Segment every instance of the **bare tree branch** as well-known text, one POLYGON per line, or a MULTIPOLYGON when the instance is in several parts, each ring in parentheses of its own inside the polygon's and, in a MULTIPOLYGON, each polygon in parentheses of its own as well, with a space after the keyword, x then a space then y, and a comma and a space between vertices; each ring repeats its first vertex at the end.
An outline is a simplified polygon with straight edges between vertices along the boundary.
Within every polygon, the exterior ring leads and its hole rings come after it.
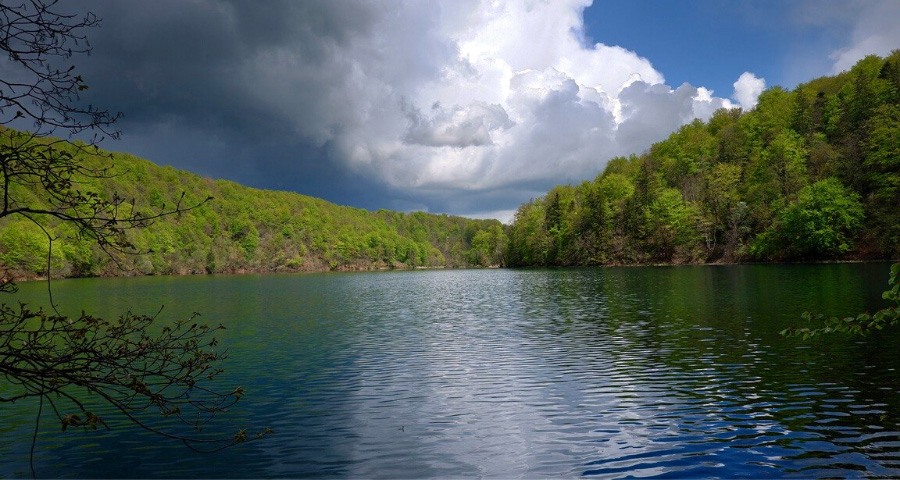
MULTIPOLYGON (((37 397, 39 403, 29 459, 33 476, 37 476, 33 462, 41 416, 47 404, 65 432, 70 426, 88 430, 107 425, 101 417, 87 408, 84 398, 99 398, 138 427, 167 438, 177 440, 196 451, 214 451, 273 433, 268 428, 250 437, 244 429, 229 437, 202 434, 203 427, 244 395, 241 387, 221 392, 213 387, 225 354, 216 350, 215 332, 225 327, 211 327, 195 322, 196 315, 170 325, 159 325, 156 317, 127 313, 112 322, 83 313, 77 318, 60 315, 50 296, 54 314, 31 310, 21 304, 16 308, 0 304, 0 375, 11 389, 0 400, 2 404, 37 397), (181 427, 171 430, 173 421, 181 427)), ((38 226, 48 239, 47 278, 49 290, 53 237, 42 221, 50 219, 74 226, 77 238, 91 241, 118 263, 117 254, 141 254, 128 240, 126 231, 145 227, 163 216, 176 215, 204 204, 184 205, 184 193, 175 205, 149 211, 138 208, 136 200, 104 195, 88 188, 92 181, 115 177, 110 154, 102 154, 96 146, 105 138, 119 138, 114 125, 120 114, 83 104, 79 95, 89 87, 70 62, 73 56, 91 52, 85 31, 101 23, 94 14, 71 15, 58 8, 58 0, 1 0, 0 5, 0 51, 7 57, 0 60, 0 218, 23 216, 38 226), (7 128, 24 120, 32 124, 28 132, 7 128), (87 162, 88 156, 99 156, 106 162, 87 162), (85 144, 75 138, 93 134, 85 144), (65 139, 50 138, 65 133, 65 139)), ((16 288, 8 271, 0 277, 0 293, 15 293, 16 288)))

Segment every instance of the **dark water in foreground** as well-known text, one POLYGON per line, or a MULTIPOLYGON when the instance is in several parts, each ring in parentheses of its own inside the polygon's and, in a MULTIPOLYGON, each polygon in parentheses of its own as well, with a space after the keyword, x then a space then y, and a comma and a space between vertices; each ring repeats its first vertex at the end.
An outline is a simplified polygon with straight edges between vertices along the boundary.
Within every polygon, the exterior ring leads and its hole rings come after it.
MULTIPOLYGON (((147 435, 118 421, 111 432, 61 432, 48 415, 39 439, 35 469, 41 477, 575 477, 743 477, 900 476, 900 331, 863 339, 839 336, 813 341, 781 338, 777 332, 808 310, 845 314, 881 306, 880 293, 887 288, 888 264, 544 270, 496 270, 69 280, 54 284, 55 299, 70 313, 82 308, 110 317, 127 309, 149 313, 165 303, 164 318, 177 319, 197 310, 207 322, 228 325, 221 340, 230 353, 224 383, 243 386, 248 395, 218 425, 226 435, 244 426, 271 426, 277 433, 273 437, 211 455, 194 454, 178 443, 147 435)), ((0 406, 0 477, 29 476, 28 453, 36 403, 0 406)), ((22 287, 24 297, 42 298, 42 283, 22 287)))

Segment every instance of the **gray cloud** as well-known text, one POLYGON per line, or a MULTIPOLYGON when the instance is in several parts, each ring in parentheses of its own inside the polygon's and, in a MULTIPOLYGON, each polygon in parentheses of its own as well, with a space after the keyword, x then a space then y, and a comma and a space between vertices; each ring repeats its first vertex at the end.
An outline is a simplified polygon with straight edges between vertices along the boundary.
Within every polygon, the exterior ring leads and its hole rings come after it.
POLYGON ((407 143, 426 146, 448 146, 460 148, 472 146, 484 146, 493 144, 490 133, 494 130, 511 128, 514 124, 500 104, 489 105, 483 102, 473 102, 466 108, 458 106, 448 109, 436 102, 431 109, 431 117, 427 119, 417 107, 407 107, 406 114, 410 125, 404 139, 407 143))
POLYGON ((98 99, 123 110, 129 123, 182 122, 189 128, 211 129, 255 139, 291 132, 322 143, 329 137, 329 131, 347 120, 345 112, 337 108, 347 81, 352 78, 353 65, 345 52, 371 31, 381 11, 363 3, 354 3, 352 8, 341 8, 341 2, 271 2, 264 9, 247 2, 185 2, 165 0, 150 3, 99 1, 90 7, 104 19, 103 27, 91 33, 94 53, 86 63, 93 92, 100 92, 98 99))
POLYGON ((532 5, 515 2, 480 2, 274 1, 262 3, 233 0, 130 2, 95 0, 79 3, 104 19, 103 27, 90 33, 95 52, 77 65, 91 86, 84 100, 124 112, 122 143, 108 146, 213 177, 231 179, 257 187, 293 190, 364 208, 417 208, 457 214, 508 212, 555 184, 593 177, 610 157, 640 151, 694 117, 707 118, 716 108, 732 106, 729 101, 711 97, 707 90, 687 85, 670 89, 648 60, 620 47, 583 44, 581 16, 586 0, 562 0, 532 5))
POLYGON ((651 85, 638 81, 625 88, 620 96, 623 100, 622 114, 625 119, 619 126, 616 136, 618 141, 625 149, 634 151, 639 145, 645 145, 648 133, 653 132, 663 138, 669 133, 693 117, 693 100, 697 93, 697 89, 685 83, 673 91, 668 86, 659 84, 651 85))

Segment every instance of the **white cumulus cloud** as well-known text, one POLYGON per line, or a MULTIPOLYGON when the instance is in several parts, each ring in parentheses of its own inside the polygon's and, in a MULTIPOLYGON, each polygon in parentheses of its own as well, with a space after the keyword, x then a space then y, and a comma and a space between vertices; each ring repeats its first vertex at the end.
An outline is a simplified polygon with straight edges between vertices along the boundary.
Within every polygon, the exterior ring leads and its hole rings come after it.
POLYGON ((491 132, 495 130, 508 128, 514 125, 503 108, 497 104, 490 105, 483 102, 474 101, 466 107, 456 106, 450 109, 443 108, 438 101, 432 105, 430 118, 414 107, 409 107, 407 114, 410 124, 410 128, 403 140, 408 143, 429 146, 452 146, 462 148, 470 146, 492 145, 491 132))
MULTIPOLYGON (((737 106, 708 89, 687 84, 671 87, 648 59, 616 45, 587 44, 582 13, 591 0, 400 0, 389 2, 360 0, 355 3, 274 1, 273 9, 261 9, 237 0, 162 1, 165 8, 136 7, 115 2, 96 2, 103 16, 117 19, 99 42, 96 71, 118 70, 121 74, 97 91, 110 92, 112 103, 125 106, 128 118, 141 119, 141 131, 152 131, 155 123, 170 122, 175 130, 208 132, 208 137, 249 144, 263 137, 273 152, 283 143, 302 153, 254 157, 252 167, 262 172, 313 171, 324 161, 377 183, 407 204, 430 205, 434 210, 485 215, 507 212, 558 183, 578 181, 595 176, 612 156, 639 153, 694 118, 708 119, 716 109, 737 106), (184 45, 206 46, 195 53, 184 45), (175 30, 172 22, 192 26, 175 30), (301 152, 325 152, 316 158, 301 152)), ((753 105, 765 82, 747 73, 735 85, 735 99, 746 108, 753 105)))
POLYGON ((734 93, 733 97, 740 105, 745 110, 749 110, 756 106, 759 96, 765 88, 765 80, 757 77, 753 74, 749 72, 744 72, 733 85, 734 87, 734 93))
MULTIPOLYGON (((694 118, 707 119, 716 109, 736 107, 730 100, 713 96, 710 90, 685 84, 675 88, 666 85, 664 76, 646 58, 617 46, 584 44, 582 10, 591 3, 584 0, 529 1, 485 1, 435 3, 436 12, 425 17, 433 24, 415 30, 426 37, 418 41, 448 47, 421 53, 409 43, 383 40, 392 37, 409 38, 397 32, 407 27, 387 15, 388 21, 376 24, 369 33, 385 46, 374 58, 402 58, 429 73, 415 82, 398 82, 384 77, 384 69, 351 51, 345 52, 366 91, 353 90, 348 115, 367 120, 362 122, 346 122, 334 132, 334 144, 352 169, 376 176, 396 188, 427 192, 452 189, 475 192, 521 185, 520 202, 556 183, 593 177, 610 157, 640 152, 694 118)), ((746 73, 736 85, 736 98, 744 107, 754 103, 765 82, 746 73)), ((360 45, 372 45, 372 40, 361 40, 360 45)))

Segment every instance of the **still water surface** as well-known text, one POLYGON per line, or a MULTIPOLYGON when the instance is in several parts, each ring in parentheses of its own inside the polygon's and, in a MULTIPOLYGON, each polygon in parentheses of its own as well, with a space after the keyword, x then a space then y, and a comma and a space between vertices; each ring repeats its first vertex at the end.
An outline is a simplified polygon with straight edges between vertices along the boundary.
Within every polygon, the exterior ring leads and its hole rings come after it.
MULTIPOLYGON (((61 433, 48 415, 40 437, 35 469, 42 477, 600 477, 743 477, 900 476, 900 336, 896 331, 862 339, 840 336, 812 341, 782 338, 776 333, 808 310, 844 314, 881 307, 889 266, 885 264, 438 271, 311 275, 267 275, 66 280, 54 283, 54 298, 69 314, 85 310, 110 317, 127 310, 152 313, 164 303, 163 318, 182 318, 197 310, 208 323, 228 325, 220 339, 229 352, 224 383, 243 386, 247 395, 220 426, 227 435, 244 426, 273 427, 274 437, 210 455, 194 454, 181 445, 114 422, 114 431, 61 433)), ((0 411, 0 477, 29 476, 28 451, 36 404, 20 403, 0 411)), ((21 297, 43 303, 46 284, 23 284, 21 297)))

